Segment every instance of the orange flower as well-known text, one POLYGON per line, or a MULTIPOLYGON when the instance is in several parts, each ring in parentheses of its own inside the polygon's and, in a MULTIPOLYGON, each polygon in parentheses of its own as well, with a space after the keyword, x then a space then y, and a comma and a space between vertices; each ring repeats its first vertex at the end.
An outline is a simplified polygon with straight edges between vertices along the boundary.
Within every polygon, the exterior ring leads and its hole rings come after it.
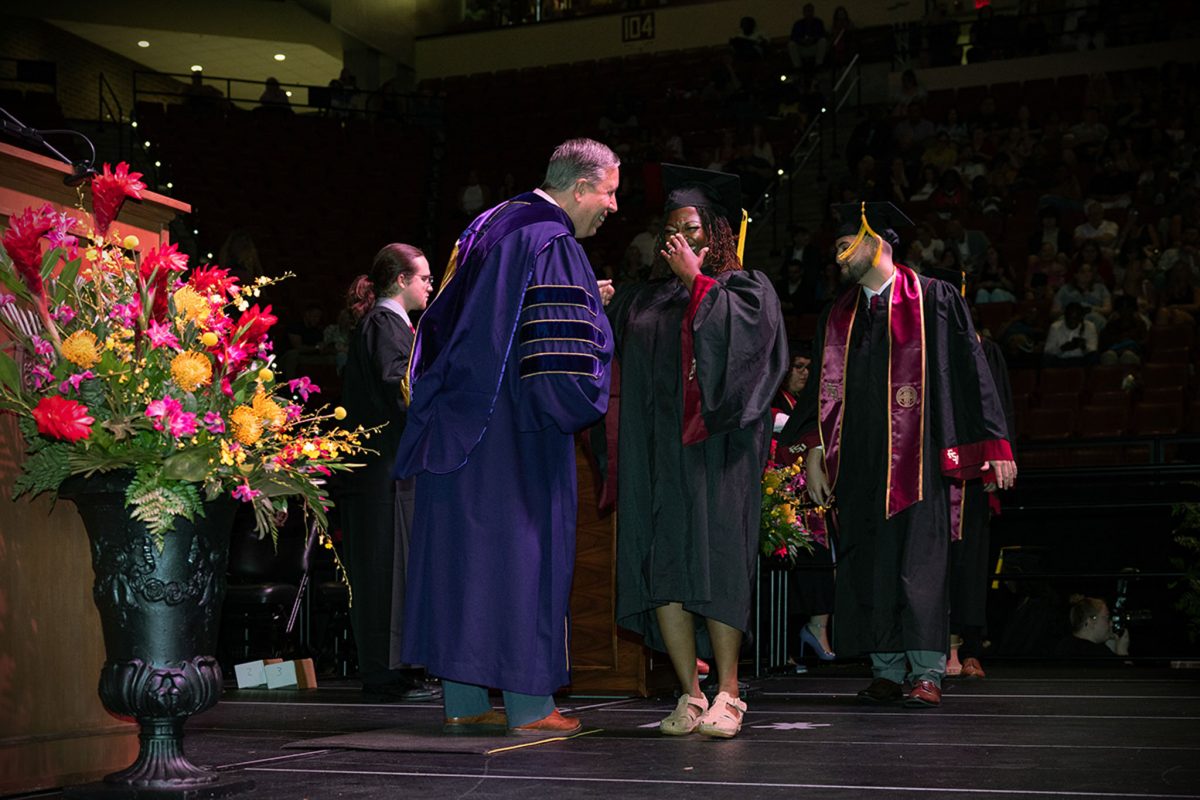
POLYGON ((176 291, 173 297, 176 312, 183 315, 189 321, 201 326, 207 320, 211 312, 211 307, 208 301, 190 286, 186 285, 176 291))
POLYGON ((202 354, 188 351, 177 354, 171 362, 171 374, 178 385, 186 392, 193 392, 202 385, 208 385, 211 381, 213 371, 210 361, 202 354))
POLYGON ((283 427, 286 422, 286 413, 274 400, 271 396, 263 392, 261 388, 256 393, 252 401, 253 411, 260 421, 268 427, 273 429, 283 427))
POLYGON ((235 408, 230 416, 232 430, 238 441, 247 446, 255 444, 261 437, 263 431, 261 421, 252 408, 248 406, 243 405, 235 408))
POLYGON ((72 363, 84 369, 92 368, 100 359, 100 354, 96 335, 89 330, 80 330, 70 335, 62 343, 62 356, 72 363))

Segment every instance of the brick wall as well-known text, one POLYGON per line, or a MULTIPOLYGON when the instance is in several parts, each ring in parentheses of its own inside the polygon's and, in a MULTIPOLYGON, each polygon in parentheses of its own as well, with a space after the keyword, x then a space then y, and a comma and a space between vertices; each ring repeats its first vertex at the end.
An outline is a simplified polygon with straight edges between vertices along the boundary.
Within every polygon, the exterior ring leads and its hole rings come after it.
MULTIPOLYGON (((127 118, 133 107, 133 71, 145 67, 40 20, 0 15, 0 55, 11 58, 51 61, 57 64, 58 100, 64 116, 69 119, 97 119, 99 110, 99 75, 103 74, 113 89, 127 118)), ((183 85, 173 79, 139 76, 139 87, 164 91, 179 91, 183 85)), ((16 85, 12 88, 30 89, 37 87, 16 85)))

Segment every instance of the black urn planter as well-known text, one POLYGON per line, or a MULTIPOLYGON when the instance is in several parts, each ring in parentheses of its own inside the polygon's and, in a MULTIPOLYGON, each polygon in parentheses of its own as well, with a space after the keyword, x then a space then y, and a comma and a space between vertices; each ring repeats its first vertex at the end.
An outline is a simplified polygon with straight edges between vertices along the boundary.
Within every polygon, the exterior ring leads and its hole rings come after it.
POLYGON ((70 478, 62 487, 59 496, 76 504, 88 534, 94 572, 93 594, 102 624, 106 658, 99 680, 99 696, 107 711, 135 719, 139 726, 140 751, 133 765, 105 777, 101 783, 78 787, 67 793, 82 797, 110 796, 180 798, 216 797, 250 789, 254 783, 193 765, 183 754, 183 726, 188 717, 216 705, 222 689, 222 672, 215 656, 221 605, 224 597, 230 533, 237 502, 229 497, 205 504, 205 515, 189 523, 181 518, 165 538, 161 553, 143 523, 133 519, 125 503, 125 492, 133 473, 122 471, 86 478, 70 478))

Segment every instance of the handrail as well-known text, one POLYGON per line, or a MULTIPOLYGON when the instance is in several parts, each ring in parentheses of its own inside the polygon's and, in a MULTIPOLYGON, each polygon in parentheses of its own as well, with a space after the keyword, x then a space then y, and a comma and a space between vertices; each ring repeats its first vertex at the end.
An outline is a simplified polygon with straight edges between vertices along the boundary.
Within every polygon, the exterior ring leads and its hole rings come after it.
POLYGON ((103 72, 98 75, 98 112, 97 121, 100 126, 104 126, 106 122, 105 116, 107 111, 108 120, 116 123, 117 145, 117 152, 118 160, 125 160, 128 156, 126 144, 126 135, 124 123, 125 117, 123 107, 113 87, 107 80, 103 72))

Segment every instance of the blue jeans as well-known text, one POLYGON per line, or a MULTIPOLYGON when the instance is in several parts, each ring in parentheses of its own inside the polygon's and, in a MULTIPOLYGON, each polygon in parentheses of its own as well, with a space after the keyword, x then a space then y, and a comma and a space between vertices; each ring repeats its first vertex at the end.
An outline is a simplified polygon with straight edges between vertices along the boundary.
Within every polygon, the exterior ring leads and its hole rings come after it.
MULTIPOLYGON (((445 714, 446 718, 475 716, 489 711, 491 707, 486 687, 455 682, 443 679, 442 683, 445 714)), ((539 696, 503 691, 503 698, 509 727, 517 727, 542 719, 556 710, 553 695, 539 696)))

